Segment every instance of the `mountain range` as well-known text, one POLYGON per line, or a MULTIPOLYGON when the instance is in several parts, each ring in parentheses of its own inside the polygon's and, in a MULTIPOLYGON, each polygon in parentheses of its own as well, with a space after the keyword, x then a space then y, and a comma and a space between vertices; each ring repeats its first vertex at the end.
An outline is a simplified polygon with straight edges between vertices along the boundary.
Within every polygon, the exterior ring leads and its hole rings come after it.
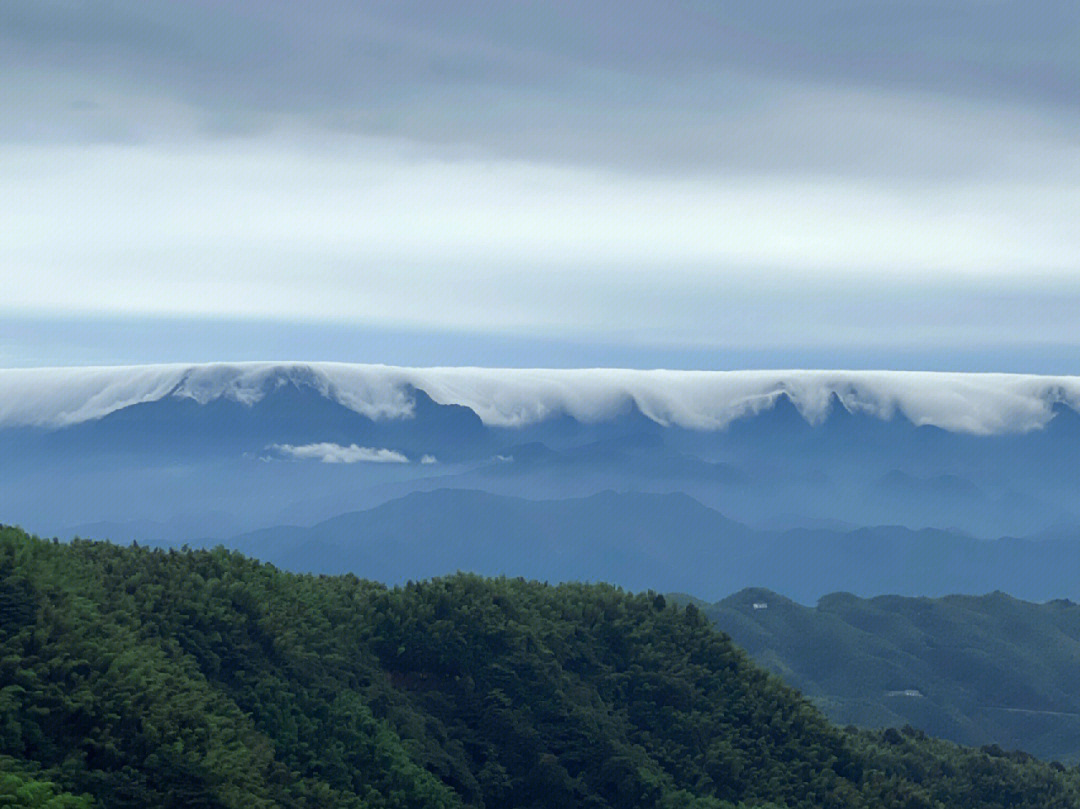
MULTIPOLYGON (((330 574, 350 573, 394 584, 464 571, 551 581, 604 581, 638 591, 646 589, 688 593, 708 599, 723 598, 750 585, 766 587, 807 604, 838 590, 869 596, 885 593, 918 596, 1005 591, 1024 599, 1080 598, 1080 540, 1074 535, 986 540, 939 529, 912 530, 904 527, 755 529, 730 519, 682 493, 603 492, 581 498, 531 500, 472 490, 439 489, 414 492, 363 511, 347 513, 311 526, 276 526, 226 537, 152 542, 158 545, 226 546, 291 571, 330 574)), ((92 536, 128 542, 136 537, 99 530, 92 536)))

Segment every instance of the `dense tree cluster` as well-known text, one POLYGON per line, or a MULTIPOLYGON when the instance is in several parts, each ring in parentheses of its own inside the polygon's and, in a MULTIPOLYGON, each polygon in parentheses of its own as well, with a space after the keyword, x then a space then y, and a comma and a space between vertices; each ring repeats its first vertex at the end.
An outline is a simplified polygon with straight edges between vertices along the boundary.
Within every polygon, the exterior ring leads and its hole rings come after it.
POLYGON ((401 807, 550 807, 708 809, 731 807, 822 807, 1071 809, 1080 806, 1080 773, 995 749, 969 750, 908 733, 861 734, 831 727, 808 702, 754 665, 694 607, 678 608, 654 593, 631 595, 605 585, 560 585, 462 575, 391 589, 350 576, 320 577, 289 574, 226 551, 164 551, 80 541, 65 545, 34 539, 15 529, 0 531, 0 806, 84 807, 401 807))

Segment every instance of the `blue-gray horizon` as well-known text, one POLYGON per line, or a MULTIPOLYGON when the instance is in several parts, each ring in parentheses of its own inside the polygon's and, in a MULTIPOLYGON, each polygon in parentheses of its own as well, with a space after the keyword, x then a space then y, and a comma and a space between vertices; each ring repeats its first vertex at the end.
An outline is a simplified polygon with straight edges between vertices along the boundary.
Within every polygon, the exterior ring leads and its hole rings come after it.
MULTIPOLYGON (((312 338, 313 331, 399 336, 427 361, 426 336, 448 336, 451 362, 497 355, 507 340, 529 346, 531 362, 575 365, 605 356, 629 365, 663 360, 702 365, 710 352, 749 357, 801 351, 810 365, 871 349, 876 357, 966 357, 971 368, 987 368, 1009 355, 1037 365, 1042 347, 1053 346, 1061 368, 1080 347, 1080 61, 1080 7, 1067 3, 959 0, 936 4, 850 4, 840 0, 741 2, 524 3, 195 3, 16 1, 0 5, 0 220, 0 320, 0 366, 130 360, 119 336, 89 350, 79 333, 188 322, 264 324, 246 330, 244 355, 325 354, 335 338, 312 338)), ((171 336, 145 342, 151 359, 169 359, 171 336)), ((198 336, 181 347, 203 355, 198 336)))

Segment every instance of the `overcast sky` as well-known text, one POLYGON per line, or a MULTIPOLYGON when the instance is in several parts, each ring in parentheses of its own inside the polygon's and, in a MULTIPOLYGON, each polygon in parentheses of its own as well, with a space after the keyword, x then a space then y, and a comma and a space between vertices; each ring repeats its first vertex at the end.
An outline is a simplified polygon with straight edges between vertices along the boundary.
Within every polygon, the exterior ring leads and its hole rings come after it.
POLYGON ((865 365, 1080 372, 1080 4, 1058 0, 778 0, 651 2, 288 2, 0 0, 0 365, 223 359, 350 359, 418 364, 865 365))

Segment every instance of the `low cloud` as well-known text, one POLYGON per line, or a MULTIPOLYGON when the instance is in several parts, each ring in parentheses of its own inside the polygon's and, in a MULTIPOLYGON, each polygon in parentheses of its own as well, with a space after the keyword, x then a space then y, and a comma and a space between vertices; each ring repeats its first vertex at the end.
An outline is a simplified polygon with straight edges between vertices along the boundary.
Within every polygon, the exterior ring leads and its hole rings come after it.
POLYGON ((408 463, 408 458, 398 451, 382 448, 363 447, 353 444, 346 446, 328 442, 303 445, 275 444, 268 448, 287 457, 300 460, 317 460, 323 463, 351 464, 356 463, 408 463))

